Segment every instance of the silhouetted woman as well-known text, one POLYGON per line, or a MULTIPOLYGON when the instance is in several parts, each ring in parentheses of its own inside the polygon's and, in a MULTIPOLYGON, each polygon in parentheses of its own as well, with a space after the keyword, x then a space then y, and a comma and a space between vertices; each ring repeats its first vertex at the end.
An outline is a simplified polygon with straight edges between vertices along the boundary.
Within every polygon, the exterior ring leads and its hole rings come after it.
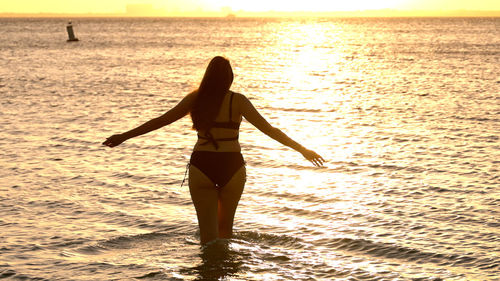
POLYGON ((243 117, 265 134, 283 144, 299 152, 316 166, 323 166, 324 159, 313 151, 308 150, 290 138, 280 130, 271 126, 259 113, 244 95, 229 90, 233 80, 233 73, 228 60, 219 56, 212 59, 208 66, 198 89, 184 97, 177 105, 161 116, 153 119, 136 128, 124 133, 111 136, 103 144, 113 148, 126 140, 152 131, 174 122, 190 113, 193 123, 193 127, 198 133, 198 140, 195 145, 191 156, 189 168, 189 189, 197 214, 200 231, 201 244, 220 238, 230 238, 232 234, 234 215, 246 181, 246 172, 245 165, 238 140, 239 127, 243 117))

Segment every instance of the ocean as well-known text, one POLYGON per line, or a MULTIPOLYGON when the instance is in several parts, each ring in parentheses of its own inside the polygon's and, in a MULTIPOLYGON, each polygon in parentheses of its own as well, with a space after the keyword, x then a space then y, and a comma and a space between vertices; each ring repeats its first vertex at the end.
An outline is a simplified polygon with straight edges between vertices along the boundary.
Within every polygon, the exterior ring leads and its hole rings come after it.
POLYGON ((500 280, 500 18, 374 18, 324 19, 164 18, 160 19, 78 18, 72 22, 78 42, 66 42, 66 19, 54 18, 21 19, 1 18, 0 29, 0 280, 241 280, 500 280), (111 134, 124 132, 170 109, 185 95, 197 87, 210 59, 218 54, 230 59, 235 75, 232 90, 246 95, 272 125, 279 128, 303 145, 320 153, 327 161, 325 168, 315 168, 296 152, 280 145, 244 121, 239 138, 247 166, 247 183, 236 214, 234 238, 201 248, 195 212, 186 185, 180 187, 196 136, 189 117, 111 149, 100 145, 111 134))

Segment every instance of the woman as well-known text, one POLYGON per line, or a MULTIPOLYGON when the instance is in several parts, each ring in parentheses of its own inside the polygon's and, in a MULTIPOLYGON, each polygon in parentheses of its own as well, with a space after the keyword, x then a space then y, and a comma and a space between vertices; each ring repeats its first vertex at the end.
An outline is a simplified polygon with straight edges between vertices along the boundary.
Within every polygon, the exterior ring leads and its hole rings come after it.
POLYGON ((303 147, 278 129, 271 126, 258 112, 245 96, 229 90, 233 80, 233 73, 228 60, 218 56, 211 60, 198 89, 185 97, 173 108, 161 116, 153 119, 136 128, 124 133, 111 136, 102 144, 112 147, 116 146, 129 139, 155 130, 172 123, 190 113, 193 123, 193 127, 198 133, 198 138, 191 156, 189 168, 189 189, 197 214, 200 231, 200 238, 202 245, 218 238, 231 238, 234 216, 246 179, 246 172, 238 137, 240 123, 243 117, 265 134, 283 144, 299 152, 316 166, 323 166, 324 159, 316 153, 303 147))

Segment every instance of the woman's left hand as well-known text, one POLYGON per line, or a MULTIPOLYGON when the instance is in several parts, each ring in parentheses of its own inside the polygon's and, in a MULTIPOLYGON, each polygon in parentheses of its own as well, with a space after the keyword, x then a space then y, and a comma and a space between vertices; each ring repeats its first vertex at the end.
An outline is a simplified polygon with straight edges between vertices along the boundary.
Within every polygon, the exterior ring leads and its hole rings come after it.
POLYGON ((326 162, 320 155, 313 151, 312 150, 304 149, 301 153, 304 157, 316 166, 319 167, 323 166, 323 163, 326 162))

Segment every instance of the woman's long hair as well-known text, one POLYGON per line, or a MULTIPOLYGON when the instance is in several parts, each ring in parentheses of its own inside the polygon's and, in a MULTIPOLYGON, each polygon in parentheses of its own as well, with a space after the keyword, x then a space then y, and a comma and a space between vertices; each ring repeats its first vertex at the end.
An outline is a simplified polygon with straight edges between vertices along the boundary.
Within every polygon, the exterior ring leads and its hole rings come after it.
POLYGON ((200 131, 206 131, 211 128, 218 113, 225 95, 229 90, 234 78, 232 69, 229 61, 225 58, 217 56, 210 61, 203 78, 197 91, 197 97, 190 113, 193 123, 193 129, 200 131))

